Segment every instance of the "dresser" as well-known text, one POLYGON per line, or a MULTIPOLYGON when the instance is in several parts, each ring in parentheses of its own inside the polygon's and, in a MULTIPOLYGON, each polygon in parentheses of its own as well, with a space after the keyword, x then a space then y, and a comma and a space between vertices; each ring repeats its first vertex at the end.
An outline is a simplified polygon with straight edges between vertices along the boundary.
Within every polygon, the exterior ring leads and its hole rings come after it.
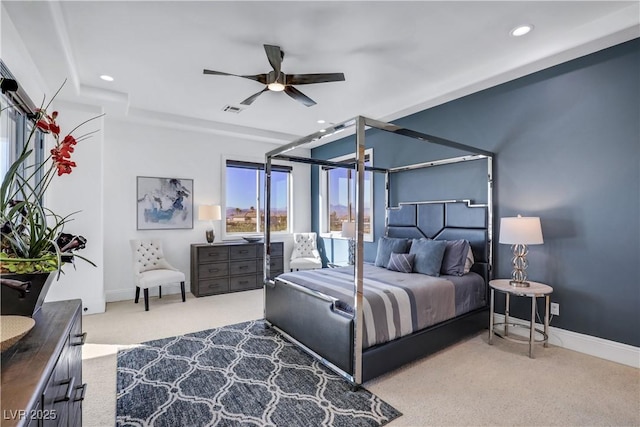
MULTIPOLYGON (((215 244, 191 244, 191 292, 196 297, 261 288, 263 283, 263 255, 264 243, 247 243, 241 242, 227 243, 223 242, 215 244)), ((284 271, 283 251, 283 242, 271 242, 271 249, 270 266, 271 276, 276 276, 284 271)))
POLYGON ((82 348, 87 335, 82 333, 81 299, 46 303, 33 317, 36 323, 33 329, 19 341, 1 354, 1 380, 2 398, 1 403, 2 417, 1 426, 59 426, 80 427, 82 423, 82 404, 87 386, 82 383, 82 348))

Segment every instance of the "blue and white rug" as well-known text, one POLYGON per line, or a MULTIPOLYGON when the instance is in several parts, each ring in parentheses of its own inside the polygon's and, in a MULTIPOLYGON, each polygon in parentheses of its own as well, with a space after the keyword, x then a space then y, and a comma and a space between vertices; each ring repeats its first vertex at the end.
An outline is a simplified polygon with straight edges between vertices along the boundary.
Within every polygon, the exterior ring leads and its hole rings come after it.
POLYGON ((117 358, 117 387, 116 426, 323 426, 381 426, 402 414, 364 388, 353 392, 348 382, 284 339, 262 321, 258 320, 145 343, 138 347, 120 351, 117 358))

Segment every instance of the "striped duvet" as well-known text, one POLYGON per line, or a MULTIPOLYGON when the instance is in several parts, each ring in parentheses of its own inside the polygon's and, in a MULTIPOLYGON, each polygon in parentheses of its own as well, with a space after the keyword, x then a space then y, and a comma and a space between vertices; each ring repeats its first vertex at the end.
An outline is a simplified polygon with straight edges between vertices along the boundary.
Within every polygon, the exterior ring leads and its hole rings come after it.
MULTIPOLYGON (((363 273, 363 305, 364 331, 363 344, 364 348, 387 342, 454 317, 484 304, 484 281, 479 275, 472 273, 461 278, 449 276, 434 277, 416 273, 400 273, 365 263, 363 273)), ((337 299, 336 305, 349 312, 353 312, 354 267, 342 267, 285 273, 277 277, 317 291, 337 299)))

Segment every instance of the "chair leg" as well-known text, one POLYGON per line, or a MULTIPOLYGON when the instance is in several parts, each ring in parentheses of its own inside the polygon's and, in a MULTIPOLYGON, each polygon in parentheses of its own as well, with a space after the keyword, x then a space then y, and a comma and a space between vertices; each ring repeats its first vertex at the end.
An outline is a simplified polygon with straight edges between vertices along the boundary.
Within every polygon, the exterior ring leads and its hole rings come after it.
POLYGON ((183 280, 181 283, 181 287, 182 301, 185 302, 186 300, 185 288, 185 284, 183 280))
POLYGON ((145 288, 144 291, 145 310, 145 311, 149 311, 149 292, 148 288, 145 288))
POLYGON ((134 303, 135 301, 136 305, 139 301, 140 291, 140 287, 136 286, 136 291, 134 303))
POLYGON ((162 290, 160 285, 159 288, 159 298, 162 298, 162 290))

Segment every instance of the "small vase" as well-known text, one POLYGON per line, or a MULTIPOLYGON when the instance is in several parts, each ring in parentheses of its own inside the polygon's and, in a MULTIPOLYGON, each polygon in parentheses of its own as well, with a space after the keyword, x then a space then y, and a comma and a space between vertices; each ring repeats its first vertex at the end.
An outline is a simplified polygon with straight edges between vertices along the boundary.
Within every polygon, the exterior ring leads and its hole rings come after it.
POLYGON ((32 317, 41 308, 50 286, 58 272, 18 274, 1 274, 0 279, 3 283, 0 285, 1 291, 1 315, 19 315, 32 317), (20 281, 23 285, 19 285, 20 281))

